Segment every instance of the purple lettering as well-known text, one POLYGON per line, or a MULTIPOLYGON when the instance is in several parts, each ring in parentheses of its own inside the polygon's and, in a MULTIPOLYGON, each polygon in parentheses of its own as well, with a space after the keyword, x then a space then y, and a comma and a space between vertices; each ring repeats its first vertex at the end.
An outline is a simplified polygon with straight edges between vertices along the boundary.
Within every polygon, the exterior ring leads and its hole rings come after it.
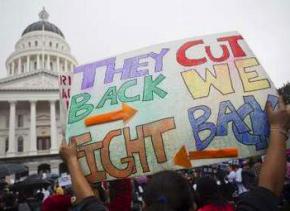
POLYGON ((74 69, 74 73, 78 73, 83 72, 83 78, 81 88, 83 90, 94 86, 96 71, 96 69, 105 65, 107 70, 112 68, 113 66, 114 68, 115 60, 117 58, 113 57, 108 59, 107 59, 84 65, 78 67, 74 69))
POLYGON ((169 51, 169 48, 163 48, 159 54, 152 52, 150 53, 150 57, 152 57, 155 61, 155 72, 159 72, 163 70, 163 58, 165 54, 169 51))

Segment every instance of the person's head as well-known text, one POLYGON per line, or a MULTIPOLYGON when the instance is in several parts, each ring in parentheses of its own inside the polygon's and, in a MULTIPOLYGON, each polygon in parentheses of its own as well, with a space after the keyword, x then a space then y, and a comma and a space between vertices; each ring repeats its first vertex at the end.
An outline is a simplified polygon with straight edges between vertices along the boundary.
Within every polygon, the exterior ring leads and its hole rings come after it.
POLYGON ((229 171, 236 171, 237 170, 237 166, 233 164, 231 165, 229 165, 229 171))
POLYGON ((186 211, 193 210, 194 205, 193 196, 191 189, 186 179, 179 174, 173 171, 163 171, 153 175, 145 188, 144 195, 144 199, 145 205, 144 210, 147 211, 167 210, 168 211, 186 211))
POLYGON ((205 205, 208 204, 212 204, 221 205, 225 204, 225 201, 222 196, 219 190, 217 183, 215 179, 211 177, 203 177, 199 179, 196 184, 196 190, 198 201, 197 199, 198 204, 200 207, 205 205))
POLYGON ((242 166, 243 170, 249 170, 250 168, 249 162, 247 161, 243 161, 242 166))

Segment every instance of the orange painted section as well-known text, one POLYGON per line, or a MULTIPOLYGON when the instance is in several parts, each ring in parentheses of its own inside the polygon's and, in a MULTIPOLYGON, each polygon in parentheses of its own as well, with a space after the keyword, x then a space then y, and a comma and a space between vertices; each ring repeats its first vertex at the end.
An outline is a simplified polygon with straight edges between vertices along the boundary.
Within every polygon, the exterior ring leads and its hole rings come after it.
POLYGON ((219 149, 215 150, 215 149, 199 151, 189 152, 189 156, 188 154, 190 160, 204 159, 219 158, 237 157, 238 157, 238 149, 236 148, 225 148, 223 149, 219 149))
POLYGON ((90 126, 100 124, 121 120, 126 121, 132 117, 132 116, 138 111, 126 104, 122 104, 122 109, 116 111, 110 112, 103 114, 91 116, 85 119, 85 124, 86 126, 90 126))

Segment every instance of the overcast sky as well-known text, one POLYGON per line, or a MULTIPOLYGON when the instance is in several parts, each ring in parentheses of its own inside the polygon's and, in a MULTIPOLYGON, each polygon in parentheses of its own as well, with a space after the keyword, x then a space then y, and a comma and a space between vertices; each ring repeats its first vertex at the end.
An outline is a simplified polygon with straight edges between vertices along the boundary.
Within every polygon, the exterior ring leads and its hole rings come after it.
POLYGON ((290 80, 290 0, 176 0, 48 0, 0 0, 0 78, 6 77, 5 60, 13 51, 16 42, 25 28, 30 24, 39 20, 38 14, 44 5, 50 15, 49 20, 60 28, 71 47, 72 53, 81 64, 101 59, 110 56, 163 42, 214 33, 237 30, 242 34, 277 87, 290 80))

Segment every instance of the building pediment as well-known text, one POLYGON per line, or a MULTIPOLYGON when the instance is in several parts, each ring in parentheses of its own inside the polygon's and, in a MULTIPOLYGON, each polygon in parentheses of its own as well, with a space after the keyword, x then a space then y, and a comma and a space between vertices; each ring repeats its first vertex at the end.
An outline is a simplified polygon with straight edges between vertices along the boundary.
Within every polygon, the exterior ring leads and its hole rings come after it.
POLYGON ((0 90, 58 90, 58 76, 56 73, 52 73, 47 71, 38 71, 34 72, 26 73, 6 78, 0 80, 0 90))

